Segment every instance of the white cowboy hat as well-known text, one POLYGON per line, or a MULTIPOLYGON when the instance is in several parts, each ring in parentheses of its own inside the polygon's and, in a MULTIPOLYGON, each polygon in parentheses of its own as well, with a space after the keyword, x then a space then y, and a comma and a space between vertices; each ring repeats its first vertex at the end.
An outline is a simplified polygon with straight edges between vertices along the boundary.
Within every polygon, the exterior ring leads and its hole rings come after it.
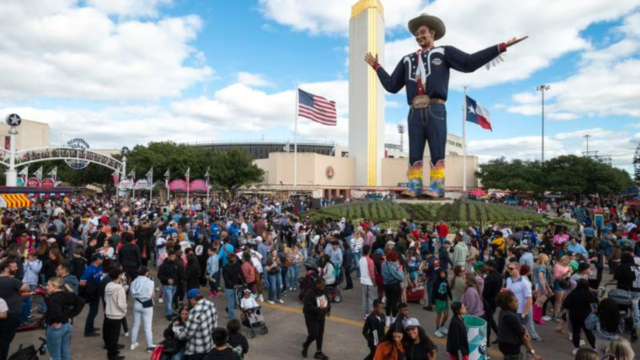
POLYGON ((446 32, 446 28, 444 22, 440 18, 424 13, 419 16, 409 21, 408 26, 410 32, 415 35, 415 34, 421 26, 426 26, 430 29, 435 31, 434 40, 439 40, 444 36, 446 32))

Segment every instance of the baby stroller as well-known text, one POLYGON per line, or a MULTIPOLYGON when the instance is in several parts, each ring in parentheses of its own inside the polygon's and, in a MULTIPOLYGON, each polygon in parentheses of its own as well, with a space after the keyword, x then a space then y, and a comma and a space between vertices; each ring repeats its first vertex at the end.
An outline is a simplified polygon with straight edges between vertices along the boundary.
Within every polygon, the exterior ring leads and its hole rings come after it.
POLYGON ((242 286, 237 289, 235 293, 236 299, 236 308, 240 309, 242 315, 242 319, 241 323, 245 326, 249 328, 249 330, 246 334, 247 338, 251 339, 255 337, 256 333, 255 330, 259 328, 259 332, 263 335, 266 335, 268 332, 268 327, 267 327, 263 316, 261 312, 261 308, 260 306, 248 309, 245 309, 240 306, 242 299, 244 296, 244 290, 249 288, 245 286, 242 286))
POLYGON ((426 278, 420 274, 417 281, 417 286, 412 286, 412 281, 409 281, 406 291, 406 298, 407 302, 418 303, 422 305, 428 305, 425 296, 425 286, 426 278))
MULTIPOLYGON (((638 338, 635 325, 635 321, 633 311, 633 301, 637 302, 639 299, 633 297, 631 292, 629 290, 619 289, 611 289, 608 293, 607 297, 615 300, 619 307, 622 319, 624 320, 625 328, 626 330, 630 330, 631 337, 630 338, 631 342, 635 342, 638 338)), ((617 283, 605 283, 605 289, 609 286, 617 286, 617 283)))
POLYGON ((29 345, 25 347, 21 344, 18 350, 7 359, 9 360, 37 360, 39 359, 38 355, 45 355, 47 351, 46 344, 46 339, 39 337, 41 343, 40 347, 36 349, 34 345, 29 345))

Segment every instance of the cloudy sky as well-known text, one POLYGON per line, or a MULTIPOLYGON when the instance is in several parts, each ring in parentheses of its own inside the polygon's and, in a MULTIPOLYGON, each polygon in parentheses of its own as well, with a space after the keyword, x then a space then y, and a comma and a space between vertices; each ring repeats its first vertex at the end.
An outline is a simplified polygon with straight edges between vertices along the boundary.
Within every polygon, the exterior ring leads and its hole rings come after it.
MULTIPOLYGON (((304 89, 337 101, 339 116, 338 127, 327 127, 300 120, 299 135, 303 140, 339 142, 346 145, 348 137, 348 29, 351 0, 4 0, 0 10, 0 113, 17 112, 24 118, 50 123, 52 144, 60 144, 77 137, 84 138, 93 148, 131 146, 157 140, 184 142, 223 140, 293 140, 294 89, 297 83, 304 89)), ((599 0, 483 0, 381 0, 385 6, 386 34, 386 57, 381 63, 391 71, 401 57, 416 50, 415 42, 406 29, 406 22, 423 11, 440 16, 447 25, 447 35, 438 44, 452 45, 470 53, 517 36, 530 35, 529 40, 509 49, 502 64, 488 71, 483 68, 472 74, 453 74, 448 102, 449 132, 461 135, 462 86, 469 86, 469 95, 492 112, 493 133, 471 125, 467 127, 469 153, 480 156, 482 161, 501 156, 531 159, 541 157, 540 94, 535 92, 535 85, 547 84, 546 158, 564 154, 579 154, 587 149, 583 135, 591 135, 590 149, 612 156, 615 164, 630 171, 634 151, 640 139, 640 0, 603 1, 599 0)), ((387 96, 385 142, 398 143, 397 124, 406 122, 407 109, 404 92, 387 96)))

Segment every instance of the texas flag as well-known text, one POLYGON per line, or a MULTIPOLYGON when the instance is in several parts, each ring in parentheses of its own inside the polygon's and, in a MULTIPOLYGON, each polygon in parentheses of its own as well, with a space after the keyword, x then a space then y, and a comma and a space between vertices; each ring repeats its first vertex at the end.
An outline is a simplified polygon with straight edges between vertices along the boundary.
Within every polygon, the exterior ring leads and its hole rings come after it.
POLYGON ((466 120, 473 123, 480 125, 483 129, 487 129, 492 131, 492 127, 490 121, 491 113, 480 105, 474 100, 468 96, 466 96, 466 120))

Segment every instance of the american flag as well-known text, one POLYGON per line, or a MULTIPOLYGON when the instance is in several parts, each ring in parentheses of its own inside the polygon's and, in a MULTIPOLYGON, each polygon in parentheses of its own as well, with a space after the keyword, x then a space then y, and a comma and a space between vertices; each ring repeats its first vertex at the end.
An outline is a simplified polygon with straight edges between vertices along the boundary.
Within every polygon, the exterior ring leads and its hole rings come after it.
POLYGON ((335 102, 319 96, 311 94, 300 89, 298 89, 299 93, 298 115, 319 123, 330 126, 336 126, 337 122, 337 116, 335 102))

